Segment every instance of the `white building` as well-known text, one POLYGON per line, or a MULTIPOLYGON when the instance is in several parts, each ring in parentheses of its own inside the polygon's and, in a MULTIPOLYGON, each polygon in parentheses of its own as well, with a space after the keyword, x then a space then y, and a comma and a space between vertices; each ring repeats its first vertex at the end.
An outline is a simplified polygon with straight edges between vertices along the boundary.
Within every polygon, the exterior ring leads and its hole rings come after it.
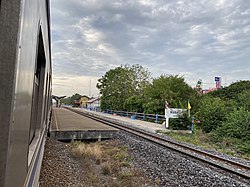
POLYGON ((93 98, 88 101, 87 102, 87 109, 94 110, 99 110, 100 108, 100 97, 96 97, 98 98, 93 98))

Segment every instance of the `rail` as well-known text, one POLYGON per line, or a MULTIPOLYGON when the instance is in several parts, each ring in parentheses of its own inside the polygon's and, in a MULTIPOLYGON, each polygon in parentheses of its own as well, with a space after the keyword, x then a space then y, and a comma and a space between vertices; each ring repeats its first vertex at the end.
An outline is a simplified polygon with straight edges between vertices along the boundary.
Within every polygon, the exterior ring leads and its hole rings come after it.
POLYGON ((248 180, 250 180, 250 166, 228 159, 225 158, 220 156, 209 153, 205 151, 182 144, 171 140, 165 139, 162 137, 156 134, 154 134, 129 126, 122 122, 110 118, 104 117, 106 118, 101 118, 101 116, 93 114, 94 113, 88 113, 81 111, 75 110, 71 108, 66 108, 68 109, 79 114, 90 118, 100 122, 114 127, 125 131, 141 137, 147 140, 159 145, 173 150, 201 161, 204 162, 228 172, 236 175, 248 180))

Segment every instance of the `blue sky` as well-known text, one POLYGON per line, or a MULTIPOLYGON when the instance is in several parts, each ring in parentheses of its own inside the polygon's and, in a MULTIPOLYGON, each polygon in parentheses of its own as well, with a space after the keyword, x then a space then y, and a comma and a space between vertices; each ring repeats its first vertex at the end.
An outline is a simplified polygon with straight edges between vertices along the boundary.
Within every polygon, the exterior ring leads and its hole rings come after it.
POLYGON ((238 80, 250 80, 250 2, 245 0, 201 0, 197 1, 191 0, 120 0, 51 0, 52 31, 52 52, 53 74, 53 94, 69 96, 76 93, 98 96, 98 91, 95 87, 97 80, 109 70, 124 64, 139 64, 150 71, 154 77, 164 74, 180 75, 185 77, 187 83, 193 87, 200 78, 203 83, 203 88, 215 87, 214 76, 222 76, 222 85, 227 85, 238 80))

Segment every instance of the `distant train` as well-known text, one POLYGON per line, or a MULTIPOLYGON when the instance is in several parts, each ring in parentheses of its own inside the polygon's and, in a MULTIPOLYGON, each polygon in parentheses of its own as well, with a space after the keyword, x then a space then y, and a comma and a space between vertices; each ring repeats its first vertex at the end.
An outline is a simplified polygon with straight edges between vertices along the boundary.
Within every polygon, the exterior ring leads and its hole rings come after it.
POLYGON ((43 154, 46 135, 50 121, 51 111, 51 82, 52 78, 51 55, 50 18, 50 4, 49 0, 1 0, 0 3, 0 187, 38 186, 39 177, 43 154))

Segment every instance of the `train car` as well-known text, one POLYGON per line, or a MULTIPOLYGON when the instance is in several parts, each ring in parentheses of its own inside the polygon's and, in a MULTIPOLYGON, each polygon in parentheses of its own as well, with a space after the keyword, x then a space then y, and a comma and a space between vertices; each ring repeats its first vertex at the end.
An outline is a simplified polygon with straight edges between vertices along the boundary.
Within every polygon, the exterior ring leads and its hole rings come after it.
POLYGON ((50 120, 51 106, 51 82, 52 76, 51 58, 50 17, 50 4, 49 0, 0 0, 0 187, 7 187, 32 186, 39 186, 39 177, 42 160, 46 134, 50 120))

